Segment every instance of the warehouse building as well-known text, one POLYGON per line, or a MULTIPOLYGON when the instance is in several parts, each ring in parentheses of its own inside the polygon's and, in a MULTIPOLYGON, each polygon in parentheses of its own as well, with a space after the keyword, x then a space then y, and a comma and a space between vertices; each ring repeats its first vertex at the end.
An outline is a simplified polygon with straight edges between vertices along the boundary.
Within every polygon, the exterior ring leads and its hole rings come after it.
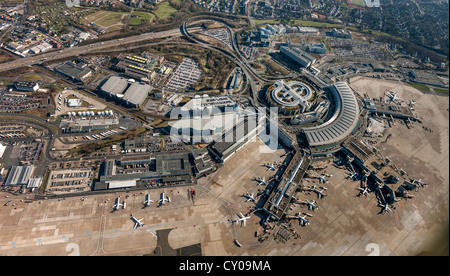
POLYGON ((138 107, 142 104, 143 104, 149 94, 151 90, 151 86, 146 84, 134 83, 126 90, 126 91, 122 99, 122 100, 126 105, 134 107, 138 107))
POLYGON ((28 165, 30 166, 14 166, 10 169, 5 185, 9 186, 10 185, 27 185, 28 182, 34 170, 34 166, 32 165, 28 165))
POLYGON ((139 107, 145 100, 149 94, 152 87, 149 85, 125 79, 126 78, 115 76, 111 76, 101 87, 99 92, 107 97, 112 98, 116 100, 125 105, 133 107, 139 107))
POLYGON ((72 60, 74 61, 69 61, 62 64, 56 67, 55 66, 55 71, 67 77, 72 79, 74 81, 82 82, 88 78, 92 75, 93 71, 87 67, 87 63, 84 62, 79 60, 72 60))
POLYGON ((114 97, 118 98, 119 97, 123 97, 124 91, 127 89, 128 85, 128 81, 124 78, 116 76, 111 76, 101 87, 100 91, 109 97, 113 98, 114 97))

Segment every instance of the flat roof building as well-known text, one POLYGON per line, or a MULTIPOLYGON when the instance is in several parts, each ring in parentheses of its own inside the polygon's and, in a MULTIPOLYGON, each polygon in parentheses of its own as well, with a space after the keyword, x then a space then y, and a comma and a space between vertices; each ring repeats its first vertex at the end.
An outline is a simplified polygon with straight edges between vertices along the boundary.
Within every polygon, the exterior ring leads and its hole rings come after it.
POLYGON ((291 46, 281 46, 280 48, 280 52, 285 55, 287 56, 302 66, 306 68, 310 66, 315 62, 315 58, 314 58, 310 55, 306 53, 302 50, 298 48, 291 46))
POLYGON ((99 181, 95 184, 94 189, 97 190, 135 186, 136 181, 145 180, 159 180, 164 183, 184 181, 192 181, 192 168, 189 159, 189 153, 177 153, 175 154, 160 154, 152 156, 136 157, 131 160, 128 157, 127 161, 121 161, 121 165, 127 164, 129 165, 154 162, 154 166, 150 169, 146 171, 138 173, 131 173, 115 174, 115 160, 109 160, 104 163, 103 175, 99 176, 99 181))
POLYGON ((13 84, 16 90, 20 91, 33 92, 37 91, 39 88, 39 84, 35 82, 30 82, 20 81, 18 82, 14 82, 13 84))
POLYGON ((5 185, 26 185, 30 179, 34 169, 34 165, 31 165, 27 166, 14 166, 10 169, 7 180, 6 179, 5 185))
POLYGON ((126 91, 123 98, 122 99, 126 104, 134 107, 138 107, 142 104, 143 104, 148 95, 151 90, 151 86, 146 84, 134 83, 126 90, 126 91))
POLYGON ((76 60, 72 61, 68 61, 56 67, 55 66, 55 71, 65 76, 70 78, 75 81, 83 81, 93 74, 92 70, 87 67, 84 62, 80 62, 76 60))
POLYGON ((112 76, 102 85, 101 90, 104 93, 111 97, 119 95, 123 95, 128 86, 128 82, 127 79, 120 77, 116 76, 112 76))

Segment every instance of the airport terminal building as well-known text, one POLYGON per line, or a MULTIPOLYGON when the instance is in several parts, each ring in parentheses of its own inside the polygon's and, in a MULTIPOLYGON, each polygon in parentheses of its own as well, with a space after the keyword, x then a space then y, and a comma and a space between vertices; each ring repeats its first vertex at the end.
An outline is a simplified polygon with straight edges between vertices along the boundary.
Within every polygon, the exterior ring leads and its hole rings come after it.
POLYGON ((334 114, 329 120, 320 125, 302 129, 310 146, 322 146, 328 144, 336 143, 341 141, 349 135, 355 128, 357 124, 359 116, 359 107, 355 96, 350 87, 344 82, 340 82, 332 85, 329 89, 333 98, 334 108, 334 114))

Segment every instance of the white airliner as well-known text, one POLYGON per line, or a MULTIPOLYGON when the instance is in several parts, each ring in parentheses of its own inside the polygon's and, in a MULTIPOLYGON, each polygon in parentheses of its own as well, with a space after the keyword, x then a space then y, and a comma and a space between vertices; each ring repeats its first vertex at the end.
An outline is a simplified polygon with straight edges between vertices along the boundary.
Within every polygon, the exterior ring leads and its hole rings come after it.
POLYGON ((326 188, 322 187, 320 187, 321 190, 316 189, 316 188, 315 184, 312 188, 313 191, 317 193, 319 198, 322 198, 327 196, 329 195, 324 194, 323 191, 327 190, 326 188))
POLYGON ((360 189, 360 194, 359 192, 358 196, 364 195, 362 196, 369 196, 369 193, 368 192, 370 191, 367 186, 363 188, 358 188, 359 191, 360 189))
POLYGON ((241 215, 237 215, 240 217, 236 220, 239 222, 240 220, 241 224, 241 228, 243 224, 244 228, 246 225, 246 220, 250 218, 250 216, 245 216, 241 213, 238 213, 241 215))
POLYGON ((356 179, 357 181, 357 173, 349 173, 349 178, 355 181, 356 179))
POLYGON ((298 219, 300 224, 303 226, 309 225, 310 221, 306 219, 307 216, 311 217, 313 215, 306 214, 302 217, 300 213, 298 213, 294 216, 289 217, 291 218, 298 219))
POLYGON ((312 210, 315 211, 315 209, 319 209, 319 207, 314 204, 317 203, 317 202, 313 200, 311 201, 306 200, 302 202, 304 204, 308 206, 308 210, 312 210))
POLYGON ((265 177, 262 178, 262 180, 259 176, 256 180, 259 182, 258 185, 265 185, 268 183, 265 181, 265 177))
POLYGON ((264 164, 264 166, 265 166, 269 169, 267 170, 271 170, 275 171, 276 169, 272 164, 268 163, 264 164))
POLYGON ((146 197, 144 202, 142 203, 146 206, 144 207, 149 207, 149 206, 151 202, 155 202, 154 201, 150 199, 150 194, 146 194, 146 197))
POLYGON ((120 196, 116 198, 116 201, 114 205, 113 204, 114 211, 115 211, 119 210, 119 206, 123 206, 124 205, 120 203, 120 196))
POLYGON ((320 183, 324 183, 328 181, 325 177, 325 176, 320 175, 316 177, 319 179, 320 183))
POLYGON ((253 193, 250 195, 247 193, 243 196, 247 198, 246 202, 251 201, 255 202, 256 199, 255 198, 253 193))
POLYGON ((391 101, 395 101, 397 97, 397 93, 392 93, 388 92, 387 94, 389 97, 391 101))
POLYGON ((171 202, 171 201, 169 196, 165 197, 165 193, 163 193, 165 192, 161 193, 160 199, 159 201, 160 205, 164 205, 164 203, 165 201, 170 202, 171 202))
POLYGON ((134 217, 135 216, 129 215, 131 216, 131 220, 135 223, 134 225, 134 229, 138 229, 136 228, 140 227, 145 225, 141 222, 143 219, 139 219, 139 220, 134 217))
POLYGON ((416 180, 418 179, 413 179, 413 183, 417 183, 419 186, 423 188, 424 186, 429 185, 427 184, 421 181, 423 180, 420 179, 416 180))
POLYGON ((380 213, 387 212, 385 213, 389 212, 393 212, 393 211, 389 206, 389 204, 385 203, 383 204, 379 203, 378 206, 382 207, 382 209, 380 213))

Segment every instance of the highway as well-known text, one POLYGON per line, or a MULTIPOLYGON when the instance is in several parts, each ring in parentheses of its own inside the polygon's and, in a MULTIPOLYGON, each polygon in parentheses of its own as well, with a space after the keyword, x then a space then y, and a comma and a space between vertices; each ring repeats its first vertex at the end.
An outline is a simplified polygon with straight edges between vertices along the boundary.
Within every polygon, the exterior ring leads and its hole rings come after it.
MULTIPOLYGON (((179 28, 172 30, 157 32, 144 33, 140 35, 133 36, 117 39, 90 44, 91 45, 78 46, 63 49, 56 52, 55 51, 41 54, 26 58, 22 58, 9 62, 0 64, 0 72, 19 68, 41 63, 43 58, 46 61, 56 60, 80 55, 107 49, 119 46, 125 47, 126 45, 162 38, 169 37, 182 36, 179 28)), ((191 31, 198 31, 198 29, 191 31)))

